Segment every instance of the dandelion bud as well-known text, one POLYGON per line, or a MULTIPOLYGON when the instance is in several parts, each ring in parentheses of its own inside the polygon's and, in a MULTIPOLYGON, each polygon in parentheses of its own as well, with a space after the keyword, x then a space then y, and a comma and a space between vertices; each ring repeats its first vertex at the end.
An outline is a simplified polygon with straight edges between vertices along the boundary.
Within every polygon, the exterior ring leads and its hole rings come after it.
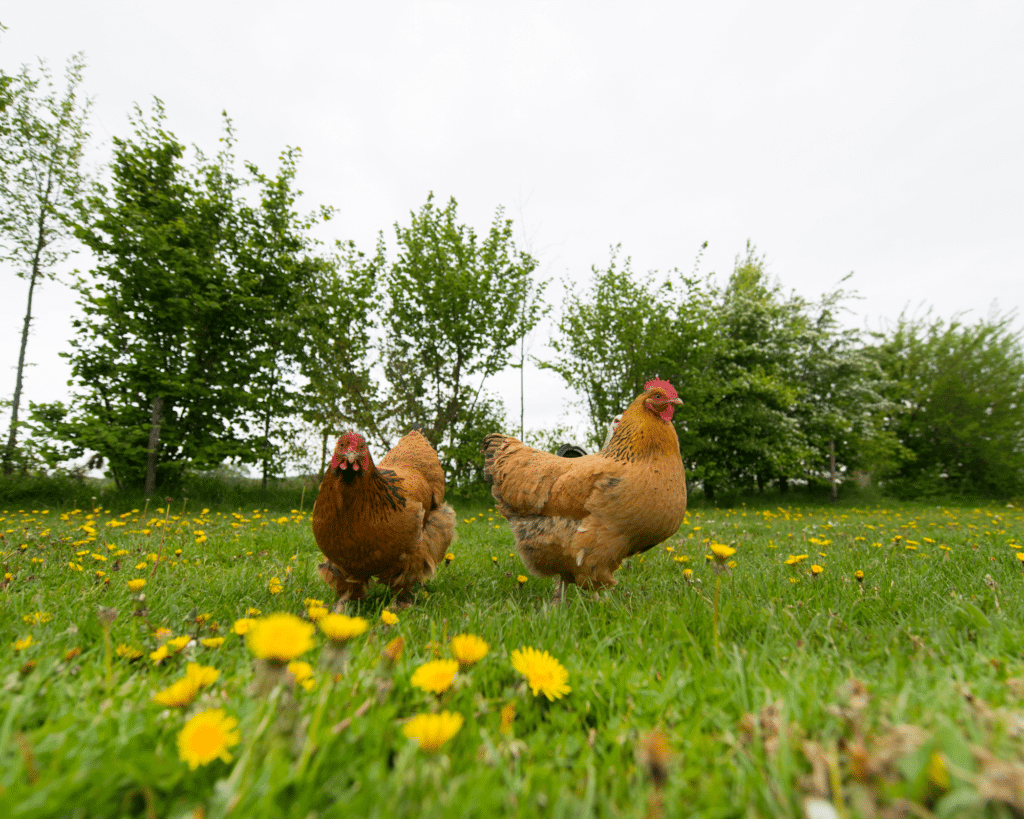
POLYGON ((642 739, 638 751, 639 758, 655 787, 659 789, 663 788, 667 781, 670 750, 666 737, 660 730, 654 729, 642 739))
POLYGON ((382 658, 387 671, 391 671, 403 653, 404 647, 404 638, 399 636, 388 642, 382 652, 382 658))

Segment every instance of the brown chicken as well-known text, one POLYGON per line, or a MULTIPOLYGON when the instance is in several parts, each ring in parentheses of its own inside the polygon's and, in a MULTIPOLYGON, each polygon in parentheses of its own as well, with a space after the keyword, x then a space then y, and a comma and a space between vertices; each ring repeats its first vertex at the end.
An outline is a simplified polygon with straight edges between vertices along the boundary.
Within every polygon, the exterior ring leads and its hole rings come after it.
POLYGON ((498 511, 509 521, 522 562, 536 575, 560 577, 554 599, 560 599, 566 582, 596 590, 616 583, 613 574, 625 558, 651 548, 674 534, 682 523, 686 508, 685 474, 676 433, 671 421, 674 407, 682 404, 674 388, 666 381, 653 379, 621 415, 621 420, 606 447, 596 454, 577 458, 565 458, 529 448, 516 439, 495 433, 484 438, 484 479, 491 484, 498 511))
POLYGON ((323 477, 311 517, 314 538, 327 560, 319 565, 320 574, 342 601, 364 599, 370 582, 374 577, 404 599, 414 586, 432 578, 454 536, 455 511, 444 502, 444 474, 435 450, 417 430, 407 434, 381 460, 379 468, 373 463, 364 437, 350 430, 338 439, 330 464, 323 477))

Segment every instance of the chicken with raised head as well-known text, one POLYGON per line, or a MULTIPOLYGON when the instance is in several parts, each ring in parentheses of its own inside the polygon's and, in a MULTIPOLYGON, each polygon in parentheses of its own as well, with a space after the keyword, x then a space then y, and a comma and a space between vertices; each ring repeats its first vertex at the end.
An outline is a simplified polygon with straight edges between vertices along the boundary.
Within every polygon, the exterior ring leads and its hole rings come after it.
POLYGON ((364 437, 351 431, 339 437, 329 465, 323 476, 312 512, 312 527, 316 543, 327 559, 319 567, 321 576, 342 601, 364 599, 372 579, 390 587, 394 593, 405 598, 413 587, 432 578, 454 536, 455 512, 444 500, 445 488, 444 474, 436 452, 418 430, 407 433, 380 461, 379 467, 374 464, 364 437))
POLYGON ((624 412, 607 445, 598 453, 576 458, 565 458, 527 447, 513 437, 491 433, 483 441, 485 481, 491 484, 498 511, 509 521, 520 557, 534 575, 559 577, 555 598, 560 599, 566 582, 594 590, 617 584, 613 575, 624 559, 651 548, 677 532, 686 512, 685 474, 672 418, 675 407, 683 403, 670 383, 654 378, 624 412))

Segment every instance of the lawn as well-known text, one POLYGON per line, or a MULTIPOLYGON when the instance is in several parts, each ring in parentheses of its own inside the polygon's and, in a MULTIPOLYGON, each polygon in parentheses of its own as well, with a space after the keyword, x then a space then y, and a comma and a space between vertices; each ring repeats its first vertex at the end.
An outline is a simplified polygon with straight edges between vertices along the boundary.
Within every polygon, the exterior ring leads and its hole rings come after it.
POLYGON ((144 817, 722 816, 1022 816, 1024 805, 1024 514, 1014 505, 955 506, 899 505, 693 509, 677 536, 622 566, 618 586, 597 598, 572 586, 561 606, 551 606, 552 581, 525 577, 506 523, 484 503, 461 504, 453 557, 404 609, 379 589, 347 613, 367 620, 369 628, 343 643, 332 642, 309 621, 332 603, 315 569, 321 557, 311 537, 308 510, 206 509, 181 500, 142 510, 16 508, 0 512, 3 612, 0 657, 0 815, 7 817, 144 817), (274 641, 265 617, 279 611, 302 618, 287 627, 315 633, 291 670, 252 653, 274 641), (485 657, 454 674, 425 663, 453 658, 451 638, 474 634, 489 645, 485 657), (556 676, 546 683, 513 668, 513 654, 526 647, 549 653, 556 676), (449 731, 415 740, 426 715, 443 712, 449 731), (710 555, 716 542, 737 550, 721 562, 710 555), (440 675, 439 694, 421 687, 422 678, 440 675), (238 635, 258 622, 263 641, 238 635))

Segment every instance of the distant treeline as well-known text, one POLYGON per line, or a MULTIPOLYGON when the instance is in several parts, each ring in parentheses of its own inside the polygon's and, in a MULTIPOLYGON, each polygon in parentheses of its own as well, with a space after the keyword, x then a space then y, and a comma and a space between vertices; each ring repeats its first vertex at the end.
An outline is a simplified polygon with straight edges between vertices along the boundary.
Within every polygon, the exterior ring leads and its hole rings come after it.
MULTIPOLYGON (((332 219, 331 207, 300 213, 295 183, 300 151, 286 147, 273 175, 234 157, 235 134, 227 115, 217 156, 187 150, 169 129, 159 99, 149 115, 136 107, 129 138, 115 138, 103 185, 89 179, 80 166, 89 106, 75 94, 84 64, 74 57, 63 97, 46 74, 0 77, 0 247, 30 290, 3 468, 11 477, 101 468, 121 491, 171 492, 195 476, 236 464, 256 467, 264 485, 290 468, 318 474, 335 434, 356 427, 382 449, 411 427, 421 429, 438 450, 452 487, 470 489, 480 478, 479 442, 487 432, 510 428, 505 403, 485 385, 497 372, 526 365, 525 338, 551 310, 535 259, 517 245, 501 207, 484 236, 459 222, 455 199, 440 207, 432 198, 370 251, 340 241, 330 248, 312 238, 313 225, 332 219), (82 310, 66 353, 73 376, 67 400, 21 408, 22 378, 34 292, 77 244, 89 248, 97 262, 71 280, 82 310)), ((808 484, 837 485, 855 476, 899 495, 948 494, 1016 495, 1024 488, 1024 353, 1012 314, 977 321, 903 316, 876 334, 850 329, 840 319, 850 294, 839 288, 813 302, 784 290, 749 243, 724 284, 699 272, 637 275, 616 248, 585 289, 570 289, 557 314, 551 357, 535 362, 560 374, 591 423, 587 448, 599 447, 610 422, 655 374, 674 383, 686 403, 674 417, 689 478, 707 497, 808 484)), ((528 432, 529 443, 550 448, 567 441, 563 428, 528 432)))

